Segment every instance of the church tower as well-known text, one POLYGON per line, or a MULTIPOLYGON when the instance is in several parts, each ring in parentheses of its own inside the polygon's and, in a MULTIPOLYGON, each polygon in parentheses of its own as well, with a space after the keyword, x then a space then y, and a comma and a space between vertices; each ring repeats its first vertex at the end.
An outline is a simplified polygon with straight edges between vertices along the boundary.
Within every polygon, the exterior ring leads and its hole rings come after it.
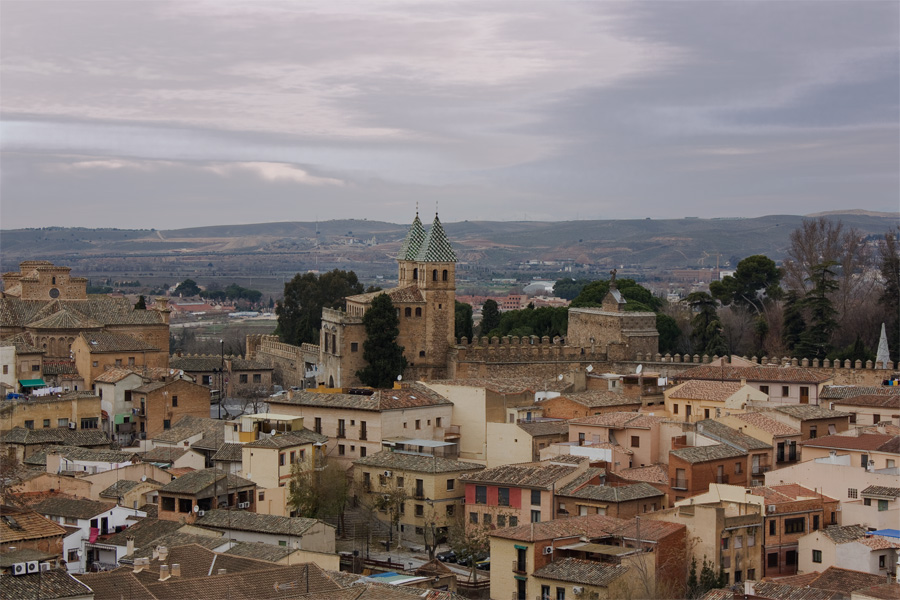
POLYGON ((424 297, 426 305, 426 354, 424 363, 429 367, 429 378, 445 377, 450 348, 455 342, 455 271, 457 258, 436 212, 432 224, 416 254, 415 261, 418 287, 424 297))

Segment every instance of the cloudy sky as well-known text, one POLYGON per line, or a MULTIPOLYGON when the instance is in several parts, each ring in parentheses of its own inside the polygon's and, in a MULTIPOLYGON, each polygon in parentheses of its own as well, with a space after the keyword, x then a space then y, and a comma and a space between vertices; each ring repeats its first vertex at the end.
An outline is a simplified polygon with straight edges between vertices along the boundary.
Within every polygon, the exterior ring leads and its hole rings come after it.
POLYGON ((201 225, 352 218, 410 222, 417 201, 427 215, 438 203, 443 220, 549 220, 611 218, 801 214, 844 208, 897 211, 900 194, 900 4, 894 1, 768 2, 442 2, 14 1, 0 0, 0 225, 4 229, 47 225, 174 228, 201 225))

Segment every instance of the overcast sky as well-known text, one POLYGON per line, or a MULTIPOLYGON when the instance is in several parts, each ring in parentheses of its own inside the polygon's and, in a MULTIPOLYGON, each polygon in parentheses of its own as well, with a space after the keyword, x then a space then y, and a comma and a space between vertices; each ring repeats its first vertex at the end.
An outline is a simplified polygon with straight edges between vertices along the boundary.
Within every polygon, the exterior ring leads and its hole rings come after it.
POLYGON ((808 2, 360 2, 67 2, 0 1, 0 148, 0 226, 5 229, 48 225, 175 228, 200 225, 363 218, 409 223, 418 201, 425 216, 439 203, 442 220, 556 220, 610 218, 800 214, 845 208, 900 210, 900 14, 898 1, 808 2))

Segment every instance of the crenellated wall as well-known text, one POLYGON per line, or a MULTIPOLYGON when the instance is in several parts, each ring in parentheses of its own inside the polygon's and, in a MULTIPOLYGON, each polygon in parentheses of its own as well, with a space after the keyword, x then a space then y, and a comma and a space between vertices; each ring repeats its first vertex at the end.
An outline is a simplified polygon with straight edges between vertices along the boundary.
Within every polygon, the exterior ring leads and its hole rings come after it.
POLYGON ((561 337, 549 338, 506 336, 500 338, 496 337, 491 338, 483 337, 470 342, 467 338, 462 338, 459 343, 451 348, 448 369, 448 377, 461 379, 499 376, 506 377, 554 377, 562 373, 592 364, 596 367, 608 364, 608 358, 605 352, 566 345, 561 337))

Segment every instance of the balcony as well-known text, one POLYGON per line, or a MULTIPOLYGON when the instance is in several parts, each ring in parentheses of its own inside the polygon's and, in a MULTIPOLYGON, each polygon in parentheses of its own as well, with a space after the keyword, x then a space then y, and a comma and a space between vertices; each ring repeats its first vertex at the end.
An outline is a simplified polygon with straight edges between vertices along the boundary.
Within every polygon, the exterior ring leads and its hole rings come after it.
POLYGON ((685 478, 671 478, 671 485, 672 489, 683 490, 688 490, 688 480, 685 478))
POLYGON ((769 465, 754 465, 752 468, 752 475, 760 475, 770 471, 772 467, 769 465))
POLYGON ((359 440, 361 441, 365 441, 368 439, 366 430, 361 430, 359 434, 359 440))
POLYGON ((512 571, 517 574, 526 574, 526 566, 525 562, 517 560, 512 560, 512 571))
POLYGON ((336 436, 337 438, 342 439, 346 438, 346 431, 342 429, 339 429, 336 436))
POLYGON ((444 428, 444 441, 456 440, 460 438, 460 427, 457 425, 449 425, 444 428))
POLYGON ((423 490, 416 490, 414 494, 414 499, 419 500, 425 500, 425 495, 423 490))

